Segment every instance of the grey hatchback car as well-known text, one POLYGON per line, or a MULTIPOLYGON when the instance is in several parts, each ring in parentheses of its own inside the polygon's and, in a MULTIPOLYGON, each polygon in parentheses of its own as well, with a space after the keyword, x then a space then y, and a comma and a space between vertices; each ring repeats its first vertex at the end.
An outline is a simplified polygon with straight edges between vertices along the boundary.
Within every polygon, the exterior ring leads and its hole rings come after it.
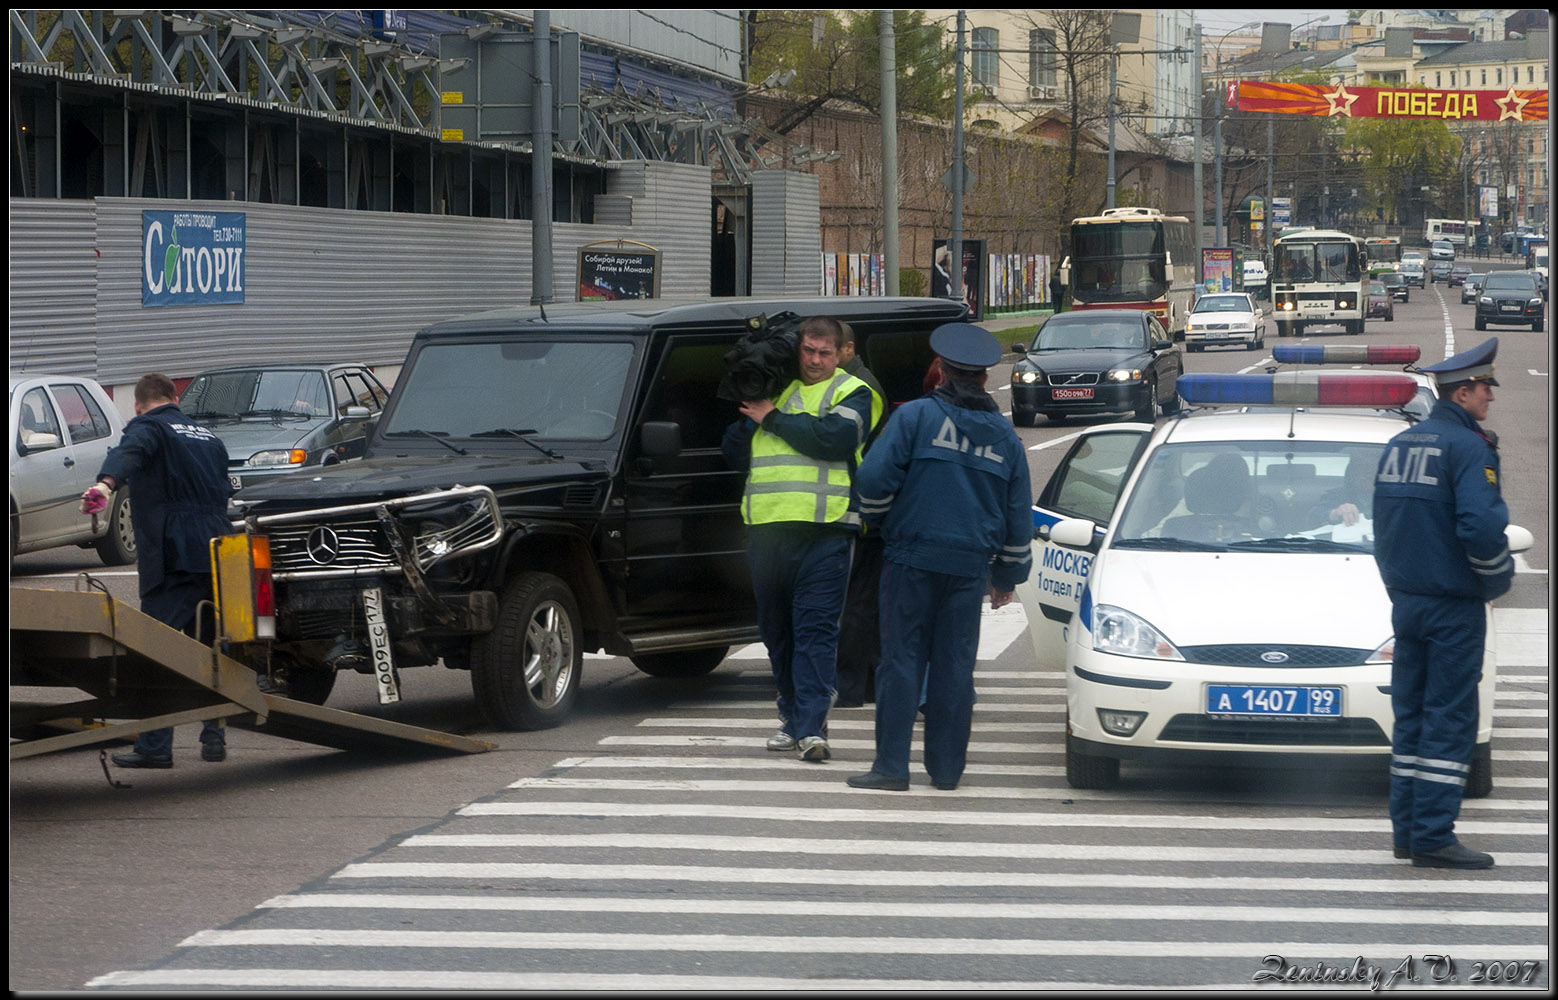
POLYGON ((380 412, 389 393, 365 364, 340 364, 317 366, 245 366, 208 371, 195 376, 185 388, 178 403, 186 416, 210 428, 223 442, 229 454, 229 476, 235 488, 307 468, 330 465, 363 455, 368 422, 380 412))

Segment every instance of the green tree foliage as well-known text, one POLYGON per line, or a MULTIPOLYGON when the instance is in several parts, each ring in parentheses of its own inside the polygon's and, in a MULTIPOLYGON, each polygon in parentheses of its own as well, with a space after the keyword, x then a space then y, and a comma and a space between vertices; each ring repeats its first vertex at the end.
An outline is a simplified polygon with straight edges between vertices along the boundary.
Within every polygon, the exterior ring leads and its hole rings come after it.
MULTIPOLYGON (((784 88, 804 100, 773 127, 784 134, 817 112, 828 100, 839 100, 878 110, 881 102, 880 11, 756 10, 752 21, 750 79, 760 82, 776 71, 796 70, 795 79, 784 88)), ((927 20, 924 11, 894 11, 898 113, 946 118, 952 115, 955 55, 943 24, 927 20)))
POLYGON ((1381 208, 1386 218, 1406 218, 1408 205, 1423 185, 1459 192, 1457 168, 1461 142, 1442 120, 1409 119, 1354 118, 1346 122, 1345 141, 1347 147, 1365 154, 1358 158, 1369 205, 1381 208))

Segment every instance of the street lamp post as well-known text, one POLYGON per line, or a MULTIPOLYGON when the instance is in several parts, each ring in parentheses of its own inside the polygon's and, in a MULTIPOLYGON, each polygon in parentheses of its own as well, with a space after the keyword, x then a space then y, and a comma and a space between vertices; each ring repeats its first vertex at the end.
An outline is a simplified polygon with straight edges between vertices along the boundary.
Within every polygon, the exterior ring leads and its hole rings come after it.
POLYGON ((1223 141, 1222 130, 1227 100, 1224 93, 1221 72, 1221 46, 1230 35, 1261 22, 1249 21, 1225 32, 1214 47, 1216 72, 1213 77, 1217 82, 1217 115, 1214 127, 1214 178, 1216 197, 1214 216, 1214 238, 1217 246, 1226 246, 1223 216, 1223 187, 1222 154, 1223 141))

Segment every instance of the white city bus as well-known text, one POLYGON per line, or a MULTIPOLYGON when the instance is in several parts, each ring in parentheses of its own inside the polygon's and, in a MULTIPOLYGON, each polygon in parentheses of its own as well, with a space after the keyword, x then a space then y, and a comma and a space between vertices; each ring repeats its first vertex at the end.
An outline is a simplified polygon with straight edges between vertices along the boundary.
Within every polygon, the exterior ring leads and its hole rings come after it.
POLYGON ((1367 260, 1362 239, 1340 231, 1315 229, 1282 236, 1274 244, 1272 282, 1273 309, 1279 337, 1300 334, 1305 326, 1340 324, 1349 335, 1364 333, 1364 319, 1369 301, 1367 260))
POLYGON ((1424 244, 1429 245, 1438 240, 1449 241, 1457 247, 1462 247, 1475 240, 1476 231, 1479 224, 1477 220, 1459 220, 1430 218, 1425 220, 1424 244))

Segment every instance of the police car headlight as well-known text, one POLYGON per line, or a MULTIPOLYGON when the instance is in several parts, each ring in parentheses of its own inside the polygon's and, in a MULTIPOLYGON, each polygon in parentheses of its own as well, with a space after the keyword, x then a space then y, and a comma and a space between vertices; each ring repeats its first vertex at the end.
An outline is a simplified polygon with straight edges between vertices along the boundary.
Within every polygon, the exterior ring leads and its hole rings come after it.
POLYGON ((263 451, 252 455, 246 461, 245 465, 258 467, 267 466, 290 465, 303 464, 307 458, 307 451, 300 449, 276 450, 263 451))
POLYGON ((1393 663, 1394 647, 1395 641, 1393 636, 1376 649, 1375 649, 1365 661, 1366 664, 1388 664, 1393 663))
POLYGON ((1012 382, 1015 384, 1030 385, 1041 381, 1042 377, 1042 372, 1038 371, 1014 371, 1012 375, 1012 382))
POLYGON ((1143 619, 1123 609, 1106 605, 1100 605, 1095 608, 1092 635, 1092 646, 1095 651, 1114 654, 1154 659, 1183 661, 1184 657, 1161 633, 1143 619))
POLYGON ((1114 369, 1106 372, 1106 378, 1111 381, 1120 382, 1138 380, 1142 377, 1142 370, 1138 369, 1114 369))

